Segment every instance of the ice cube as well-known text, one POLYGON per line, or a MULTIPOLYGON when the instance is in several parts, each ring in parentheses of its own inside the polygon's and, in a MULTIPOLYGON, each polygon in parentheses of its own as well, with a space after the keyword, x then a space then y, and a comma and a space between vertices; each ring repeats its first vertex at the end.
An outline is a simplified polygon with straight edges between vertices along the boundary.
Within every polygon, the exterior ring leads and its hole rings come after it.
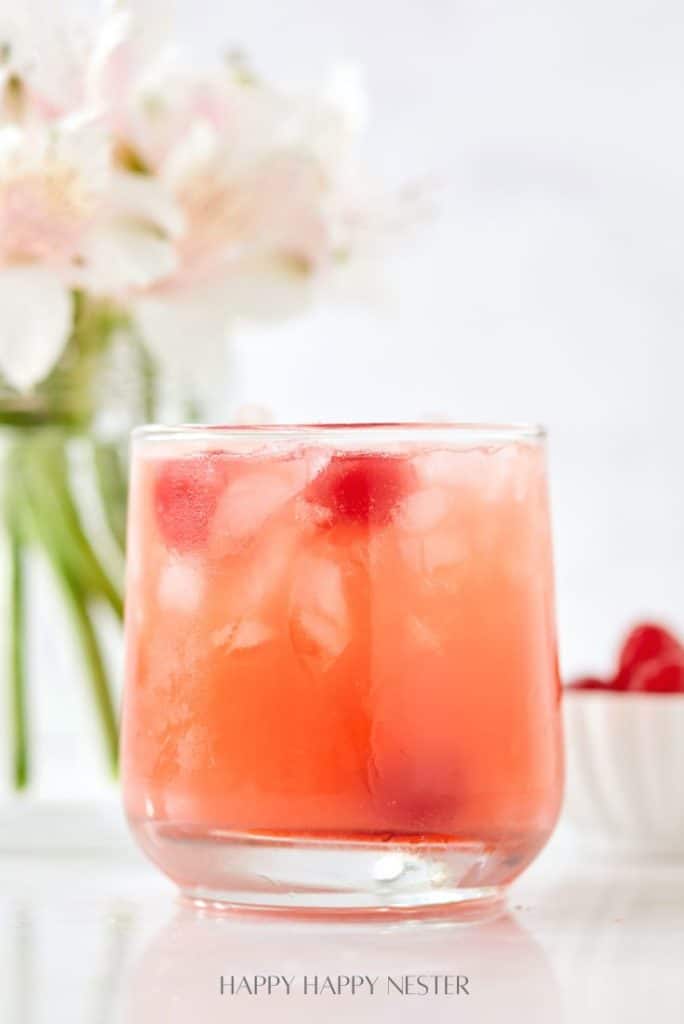
POLYGON ((426 484, 441 485, 446 488, 447 496, 452 495, 459 488, 476 489, 486 496, 497 479, 494 459, 505 449, 493 447, 472 447, 474 448, 436 450, 414 457, 414 463, 419 476, 426 484))
POLYGON ((293 646, 302 659, 313 668, 326 671, 349 645, 349 615, 344 590, 342 572, 338 564, 324 556, 310 555, 301 560, 291 595, 290 629, 293 646))
POLYGON ((442 529, 438 531, 428 532, 424 535, 408 535, 401 540, 401 550, 404 558, 413 572, 420 574, 428 579, 438 576, 442 577, 468 560, 469 550, 464 538, 454 531, 442 529))
POLYGON ((195 612, 202 602, 205 586, 205 579, 200 565, 196 559, 182 556, 173 556, 163 567, 160 574, 158 588, 158 599, 161 606, 168 610, 187 614, 195 612))
POLYGON ((310 482, 326 468, 334 453, 333 449, 320 446, 311 446, 301 450, 300 457, 305 460, 307 476, 307 482, 310 482))
POLYGON ((423 538, 423 553, 424 567, 428 573, 432 573, 457 566, 467 560, 469 552, 468 546, 463 537, 453 530, 438 531, 429 533, 423 538))
POLYGON ((458 450, 438 450, 414 457, 417 471, 422 480, 432 485, 442 484, 448 491, 465 488, 476 493, 484 501, 495 502, 513 497, 518 502, 526 499, 535 461, 543 466, 539 451, 529 445, 515 444, 481 447, 458 450))
POLYGON ((217 508, 212 526, 212 535, 217 532, 235 539, 240 540, 256 531, 274 511, 294 493, 288 483, 265 472, 251 474, 236 481, 227 488, 222 497, 217 508))
POLYGON ((222 629, 214 632, 211 637, 212 642, 215 646, 223 648, 227 653, 239 650, 244 650, 260 646, 273 636, 274 630, 261 621, 245 619, 237 622, 230 623, 222 629))
POLYGON ((533 478, 533 468, 535 464, 535 451, 528 446, 516 444, 504 447, 497 451, 495 456, 493 478, 493 496, 509 495, 517 502, 522 502, 527 499, 533 478))
POLYGON ((448 509, 448 503, 444 491, 438 487, 430 487, 418 491, 406 497, 396 518, 398 525, 408 532, 420 532, 434 527, 444 516, 448 509))
POLYGON ((295 458, 274 463, 266 468, 247 471, 227 486, 219 501, 210 526, 210 545, 212 554, 217 555, 239 548, 262 528, 266 521, 274 515, 305 486, 308 478, 308 466, 304 460, 295 458))
POLYGON ((308 524, 317 528, 330 525, 333 519, 333 510, 303 499, 298 499, 296 514, 297 519, 304 524, 308 524))
POLYGON ((427 484, 435 485, 456 482, 462 469, 464 453, 460 451, 444 449, 432 451, 416 456, 413 461, 420 479, 427 484))
POLYGON ((258 536, 250 549, 248 564, 239 572, 234 593, 239 606, 231 613, 231 619, 241 619, 245 617, 260 619, 264 617, 263 606, 284 585, 284 578, 293 560, 296 549, 302 538, 302 526, 296 523, 275 521, 258 536))

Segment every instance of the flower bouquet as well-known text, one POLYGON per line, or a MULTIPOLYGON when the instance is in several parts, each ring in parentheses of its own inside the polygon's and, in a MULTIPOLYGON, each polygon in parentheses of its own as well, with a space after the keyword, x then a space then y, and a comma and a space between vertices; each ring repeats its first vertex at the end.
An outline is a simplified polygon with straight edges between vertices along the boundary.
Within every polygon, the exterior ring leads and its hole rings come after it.
POLYGON ((112 5, 95 25, 68 20, 60 3, 17 3, 0 17, 0 435, 2 439, 2 518, 7 545, 0 580, 5 595, 6 647, 12 777, 17 789, 26 786, 31 775, 29 693, 33 560, 41 562, 58 588, 82 657, 77 672, 88 681, 109 766, 117 769, 117 724, 110 658, 103 646, 102 611, 117 623, 122 619, 121 578, 125 537, 126 459, 124 439, 131 425, 140 420, 192 420, 202 416, 210 397, 209 382, 220 399, 225 385, 224 359, 229 332, 244 318, 287 316, 309 303, 337 269, 362 250, 373 233, 367 189, 361 177, 358 142, 364 119, 364 100, 353 72, 338 70, 323 91, 306 94, 286 92, 258 76, 236 53, 202 71, 182 61, 168 33, 162 4, 112 5))

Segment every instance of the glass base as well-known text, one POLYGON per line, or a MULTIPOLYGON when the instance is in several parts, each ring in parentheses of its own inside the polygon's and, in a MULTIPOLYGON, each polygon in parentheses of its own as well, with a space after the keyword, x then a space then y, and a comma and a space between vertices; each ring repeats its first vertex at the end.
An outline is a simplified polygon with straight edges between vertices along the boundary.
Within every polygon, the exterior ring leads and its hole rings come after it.
POLYGON ((459 841, 439 842, 361 841, 260 837, 218 832, 194 834, 189 830, 149 821, 132 825, 139 843, 155 863, 179 885, 184 900, 209 910, 242 909, 352 915, 390 914, 395 916, 457 914, 468 917, 474 912, 488 916, 500 911, 506 884, 512 875, 510 859, 482 843, 459 841))

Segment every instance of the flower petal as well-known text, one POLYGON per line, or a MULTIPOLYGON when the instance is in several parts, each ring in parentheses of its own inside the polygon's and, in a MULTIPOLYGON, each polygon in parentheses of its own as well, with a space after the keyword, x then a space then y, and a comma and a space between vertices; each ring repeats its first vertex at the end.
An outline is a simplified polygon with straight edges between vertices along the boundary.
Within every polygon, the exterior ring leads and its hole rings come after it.
POLYGON ((69 115, 52 124, 41 140, 45 154, 54 153, 54 157, 61 163, 73 167, 89 191, 93 193, 103 192, 108 187, 111 143, 108 133, 106 123, 102 116, 89 112, 81 111, 69 115))
POLYGON ((169 154, 161 169, 162 177, 166 185, 173 190, 180 190, 198 171, 202 170, 219 155, 219 135, 215 128, 205 120, 199 119, 189 128, 169 154))
POLYGON ((123 108, 131 92, 135 88, 149 63, 154 60, 167 45, 173 20, 167 0, 139 0, 134 4, 109 3, 109 10, 91 52, 86 78, 86 94, 90 104, 111 110, 115 118, 124 116, 123 108))
POLYGON ((158 180, 150 176, 124 172, 115 172, 112 177, 112 206, 118 215, 134 219, 146 225, 154 225, 170 238, 177 238, 182 234, 185 224, 182 212, 178 205, 166 191, 158 180))
POLYGON ((56 275, 41 267, 10 267, 0 271, 0 369, 12 386, 20 390, 28 390, 47 375, 59 357, 69 337, 72 314, 72 302, 70 294, 56 275))
POLYGON ((133 289, 143 289, 171 275, 177 269, 177 256, 174 246, 157 232, 144 225, 124 220, 113 220, 95 230, 85 241, 81 248, 82 268, 79 273, 79 284, 99 294, 117 294, 133 289))
POLYGON ((10 168, 15 161, 21 156, 22 148, 25 144, 26 134, 21 128, 14 124, 10 123, 4 123, 0 125, 0 174, 4 172, 6 168, 10 168))
POLYGON ((14 9, 0 12, 0 40, 6 47, 5 68, 20 77, 31 98, 42 112, 51 116, 57 116, 75 108, 82 100, 82 56, 87 45, 86 36, 78 19, 66 17, 62 5, 50 0, 31 0, 30 4, 5 4, 1 6, 14 9))
POLYGON ((111 8, 108 13, 95 40, 89 59, 86 78, 86 93, 88 101, 96 107, 106 107, 113 79, 119 88, 124 84, 119 77, 112 76, 112 65, 120 50, 124 47, 130 32, 131 13, 119 8, 111 8))

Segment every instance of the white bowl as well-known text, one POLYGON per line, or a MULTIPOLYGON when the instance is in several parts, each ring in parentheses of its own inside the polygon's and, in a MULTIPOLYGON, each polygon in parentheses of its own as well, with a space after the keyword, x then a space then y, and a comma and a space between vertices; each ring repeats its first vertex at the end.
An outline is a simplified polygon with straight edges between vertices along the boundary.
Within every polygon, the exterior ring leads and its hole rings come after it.
POLYGON ((566 788, 564 815, 567 822, 582 835, 643 850, 684 853, 684 695, 617 693, 566 690, 563 699, 566 749, 566 788))

